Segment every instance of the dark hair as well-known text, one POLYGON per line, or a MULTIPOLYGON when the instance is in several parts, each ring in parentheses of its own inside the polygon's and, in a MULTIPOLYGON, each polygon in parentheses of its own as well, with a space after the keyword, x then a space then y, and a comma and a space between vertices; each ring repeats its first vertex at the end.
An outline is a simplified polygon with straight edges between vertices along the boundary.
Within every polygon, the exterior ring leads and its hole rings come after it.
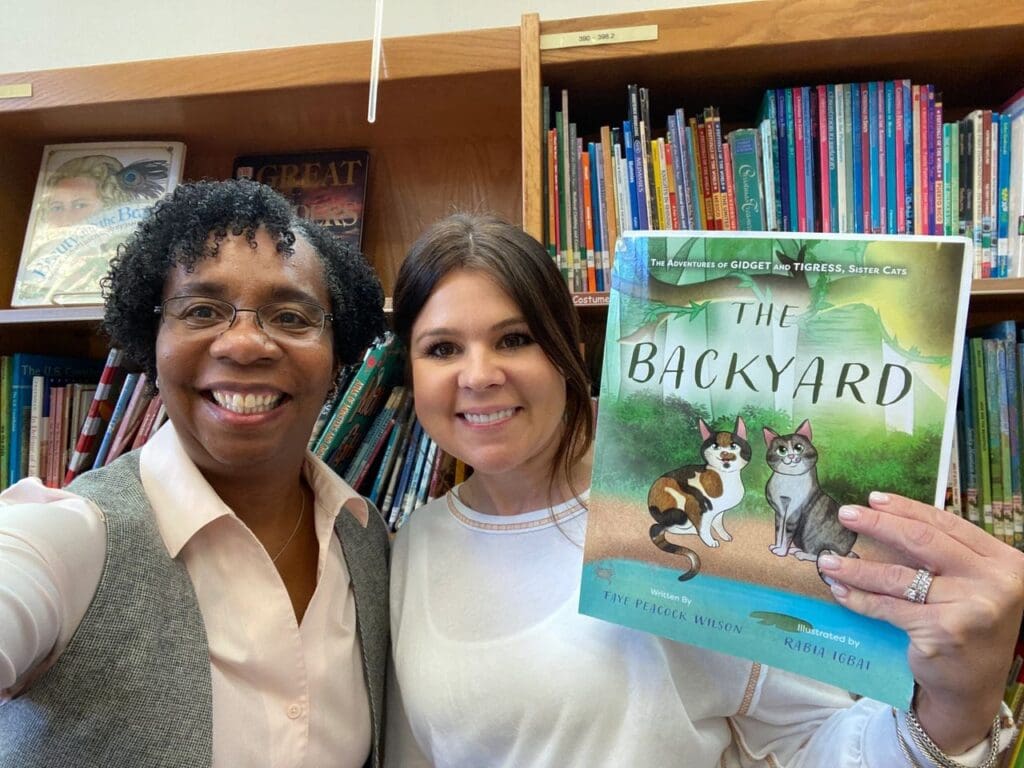
POLYGON ((105 310, 102 326, 112 345, 122 349, 129 360, 146 372, 151 383, 156 381, 155 343, 159 325, 153 309, 161 303, 166 279, 173 268, 180 265, 191 271, 200 260, 216 255, 223 239, 230 233, 254 244, 256 231, 262 227, 276 242, 278 251, 284 259, 292 255, 297 237, 308 241, 322 262, 333 318, 332 338, 335 361, 344 364, 358 363, 369 344, 384 332, 383 295, 379 280, 364 258, 320 225, 297 217, 289 203, 270 187, 248 180, 202 181, 178 186, 170 195, 158 201, 112 260, 110 269, 102 282, 105 310))
POLYGON ((565 430, 560 441, 551 473, 553 483, 560 469, 572 488, 572 468, 589 451, 594 435, 594 419, 590 396, 590 383, 582 353, 579 319, 566 284, 560 272, 543 246, 519 228, 492 216, 459 213, 437 222, 415 242, 400 268, 394 292, 392 324, 396 335, 410 349, 412 326, 437 285, 447 274, 460 269, 478 271, 493 279, 511 298, 522 311, 534 339, 566 380, 565 430))

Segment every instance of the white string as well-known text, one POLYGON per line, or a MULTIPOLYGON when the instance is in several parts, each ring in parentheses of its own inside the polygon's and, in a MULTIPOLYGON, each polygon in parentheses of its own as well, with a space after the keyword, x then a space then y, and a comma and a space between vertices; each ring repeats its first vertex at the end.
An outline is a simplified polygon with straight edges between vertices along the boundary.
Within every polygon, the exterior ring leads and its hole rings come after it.
POLYGON ((380 63, 383 8, 383 0, 375 0, 375 10, 374 29, 372 45, 370 78, 369 85, 369 98, 367 118, 369 123, 374 123, 376 118, 377 99, 380 63))

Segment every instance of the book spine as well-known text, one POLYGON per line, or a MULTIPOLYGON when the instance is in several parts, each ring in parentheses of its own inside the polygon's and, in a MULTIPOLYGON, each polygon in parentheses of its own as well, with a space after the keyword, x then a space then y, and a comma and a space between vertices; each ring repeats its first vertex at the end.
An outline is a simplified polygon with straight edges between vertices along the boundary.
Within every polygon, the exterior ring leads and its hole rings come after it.
POLYGON ((40 467, 44 413, 43 399, 47 396, 47 385, 45 377, 40 375, 36 375, 31 378, 30 392, 28 454, 26 476, 40 478, 40 467))
POLYGON ((904 215, 903 227, 900 231, 901 234, 914 234, 914 173, 913 169, 914 147, 916 139, 913 129, 913 112, 912 85, 909 79, 899 80, 899 90, 902 96, 903 148, 903 183, 902 188, 904 215))
POLYGON ((882 232, 881 223, 879 176, 879 132, 877 127, 880 123, 878 109, 877 82, 870 81, 866 84, 867 90, 868 116, 867 135, 869 154, 868 160, 869 164, 869 217, 865 226, 865 231, 874 234, 882 232))
POLYGON ((924 182, 926 186, 927 225, 925 234, 936 235, 935 170, 936 138, 935 129, 935 98, 934 85, 928 84, 922 95, 922 102, 925 109, 922 119, 922 132, 926 131, 926 150, 924 182))
POLYGON ((932 131, 934 150, 933 172, 934 176, 932 185, 934 198, 933 205, 935 223, 933 234, 942 235, 945 230, 945 223, 943 205, 943 192, 945 179, 944 172, 944 159, 942 139, 943 135, 943 106, 941 94, 936 94, 933 106, 932 121, 932 131))
POLYGON ((1005 384, 1007 399, 1007 408, 1008 428, 1006 433, 1007 451, 1009 459, 1010 495, 1013 522, 1014 546, 1021 547, 1024 543, 1024 505, 1022 497, 1021 456, 1020 444, 1021 432, 1021 394, 1017 355, 1017 345, 1014 339, 1002 340, 1002 353, 1005 360, 1005 384))
POLYGON ((903 207, 900 201, 903 191, 898 191, 897 166, 902 158, 902 152, 897 156, 896 117, 897 113, 896 100, 896 81, 885 81, 883 85, 884 93, 884 122, 886 186, 886 223, 885 232, 889 234, 896 234, 898 230, 898 218, 903 207))
POLYGON ((106 360, 86 418, 79 435, 63 481, 63 485, 69 484, 77 474, 83 471, 96 443, 99 431, 108 417, 104 412, 109 406, 112 386, 119 377, 124 358, 122 350, 110 349, 106 360))
POLYGON ((851 217, 851 232, 863 233, 863 209, 864 203, 862 179, 862 152, 861 141, 862 133, 861 129, 862 117, 860 89, 860 84, 854 83, 850 84, 851 104, 851 154, 847 161, 851 163, 852 206, 851 217))
POLYGON ((978 503, 978 475, 976 435, 972 369, 974 364, 969 343, 965 339, 963 353, 963 363, 961 367, 959 401, 960 420, 962 424, 962 438, 959 442, 961 461, 964 506, 967 519, 976 525, 982 525, 980 509, 978 503))
POLYGON ((723 142, 722 147, 722 154, 723 166, 725 170, 725 185, 723 195, 726 204, 727 218, 725 226, 730 230, 735 230, 739 229, 738 220, 738 213, 736 208, 735 185, 733 178, 733 163, 731 153, 731 148, 728 144, 723 142))
POLYGON ((805 145, 805 125, 804 104, 801 95, 801 88, 787 89, 792 93, 787 98, 787 108, 791 98, 793 113, 794 154, 795 167, 796 211, 797 230, 801 232, 809 232, 806 186, 807 182, 805 156, 807 149, 805 145))
POLYGON ((894 179, 893 194, 895 205, 895 232, 899 234, 906 234, 906 210, 905 131, 905 125, 903 103, 904 96, 903 92, 902 81, 894 81, 893 86, 893 103, 894 137, 893 147, 894 157, 894 179))
POLYGON ((976 441, 976 462, 978 470, 978 503, 982 525, 988 533, 995 535, 992 499, 991 470, 989 451, 989 422, 985 380, 986 374, 983 340, 979 338, 970 338, 971 362, 971 390, 974 395, 974 417, 976 441))
POLYGON ((104 466, 114 437, 122 421, 129 402, 134 392, 140 374, 132 372, 126 375, 115 403, 114 409, 108 423, 92 466, 94 469, 104 466))

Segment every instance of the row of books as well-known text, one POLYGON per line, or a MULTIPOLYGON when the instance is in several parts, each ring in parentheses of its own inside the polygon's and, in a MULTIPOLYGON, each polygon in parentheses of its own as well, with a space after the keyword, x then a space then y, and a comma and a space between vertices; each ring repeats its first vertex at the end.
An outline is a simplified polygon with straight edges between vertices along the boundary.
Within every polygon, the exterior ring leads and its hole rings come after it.
POLYGON ((649 114, 650 95, 646 87, 628 86, 628 114, 620 126, 602 126, 594 140, 584 140, 569 117, 569 92, 562 89, 560 109, 551 114, 551 91, 544 92, 545 242, 574 292, 606 291, 618 232, 667 229, 966 235, 976 243, 975 278, 1022 276, 1020 223, 1024 221, 1024 91, 1009 101, 1000 112, 976 109, 960 121, 944 123, 942 98, 934 86, 902 79, 773 89, 764 94, 754 127, 723 132, 721 115, 714 106, 688 118, 681 107, 667 116, 663 135, 657 135, 649 114))
POLYGON ((401 382, 404 369, 404 355, 396 338, 390 334, 367 351, 361 364, 347 370, 337 398, 325 407, 311 437, 310 449, 356 490, 371 500, 377 507, 392 530, 397 529, 417 506, 441 493, 451 479, 446 472, 448 463, 444 454, 423 430, 415 415, 411 389, 401 382))
POLYGON ((947 507, 984 528, 998 538, 1019 548, 1024 548, 1024 507, 1022 503, 1022 464, 1021 441, 1024 431, 1024 330, 1015 321, 1007 320, 970 331, 965 345, 957 413, 956 445, 951 457, 952 464, 947 495, 947 507))
POLYGON ((103 466, 124 453, 142 445, 166 417, 161 400, 147 385, 145 374, 129 373, 122 367, 122 353, 113 349, 105 362, 75 357, 18 353, 0 358, 0 484, 4 487, 28 476, 40 477, 49 487, 63 487, 82 471, 103 466))

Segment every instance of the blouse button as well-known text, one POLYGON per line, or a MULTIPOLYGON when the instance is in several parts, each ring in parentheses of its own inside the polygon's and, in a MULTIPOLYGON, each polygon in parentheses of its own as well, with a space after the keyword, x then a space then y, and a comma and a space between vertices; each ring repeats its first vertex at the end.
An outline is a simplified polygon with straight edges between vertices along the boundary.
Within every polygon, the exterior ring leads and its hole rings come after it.
POLYGON ((299 717, 302 713, 302 708, 296 704, 291 704, 287 709, 287 716, 291 719, 295 719, 299 717))

